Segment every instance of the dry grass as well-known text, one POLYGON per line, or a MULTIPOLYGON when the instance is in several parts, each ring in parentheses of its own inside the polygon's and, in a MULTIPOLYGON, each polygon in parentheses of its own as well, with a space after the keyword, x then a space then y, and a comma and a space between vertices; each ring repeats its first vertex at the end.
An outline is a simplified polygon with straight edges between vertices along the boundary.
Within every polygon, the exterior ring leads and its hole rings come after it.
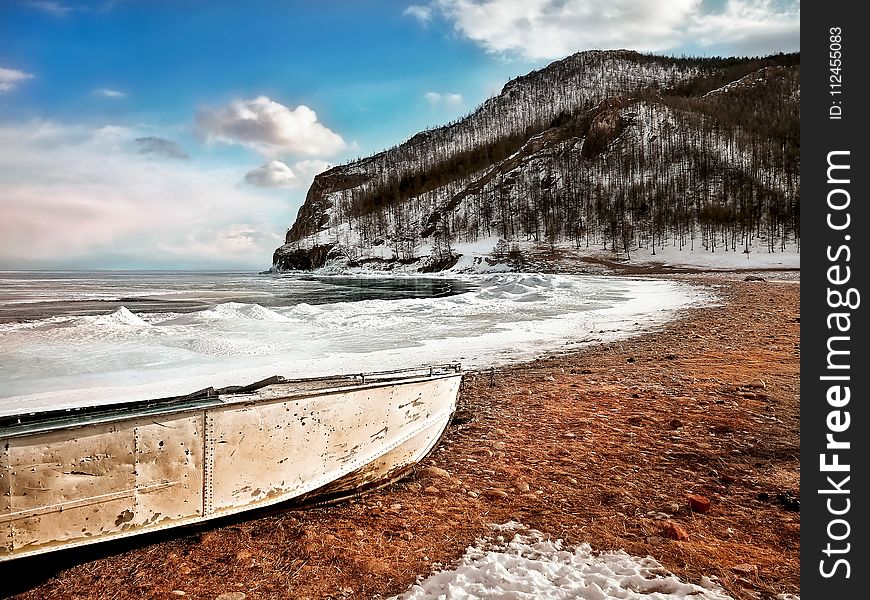
POLYGON ((692 311, 664 331, 510 368, 496 374, 493 388, 488 375, 467 375, 461 394, 461 415, 472 420, 452 425, 437 451, 423 464, 448 470, 450 479, 423 474, 421 468, 404 481, 354 501, 331 507, 263 515, 198 531, 188 530, 89 550, 87 554, 56 556, 4 565, 0 578, 25 590, 19 598, 179 598, 214 598, 224 592, 243 591, 247 598, 377 598, 404 591, 417 576, 454 560, 492 524, 513 519, 570 543, 589 542, 596 550, 623 549, 635 555, 651 555, 687 581, 715 574, 735 598, 771 598, 781 592, 799 593, 799 513, 786 510, 776 498, 780 492, 799 494, 799 289, 795 283, 716 281, 725 306, 692 311), (711 499, 712 509, 705 514, 690 512, 686 498, 691 492, 711 499), (681 525, 690 535, 684 542, 665 538, 662 532, 667 521, 681 525), (44 570, 32 580, 20 577, 28 568, 44 570), (746 387, 760 378, 765 388, 746 387))

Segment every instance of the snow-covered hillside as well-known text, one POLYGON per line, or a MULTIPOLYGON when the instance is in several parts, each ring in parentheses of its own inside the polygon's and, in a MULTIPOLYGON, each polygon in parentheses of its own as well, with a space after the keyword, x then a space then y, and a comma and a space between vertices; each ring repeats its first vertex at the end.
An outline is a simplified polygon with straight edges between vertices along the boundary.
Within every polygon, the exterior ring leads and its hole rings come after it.
POLYGON ((283 246, 274 252, 273 263, 280 270, 319 268, 330 262, 389 269, 401 264, 428 271, 450 268, 460 259, 460 246, 492 238, 507 243, 545 243, 629 254, 638 249, 675 247, 703 251, 783 252, 796 246, 799 233, 799 69, 797 55, 781 55, 764 59, 679 59, 641 55, 627 51, 591 51, 576 54, 508 83, 498 95, 458 122, 415 135, 407 142, 373 156, 328 170, 316 178, 283 246))

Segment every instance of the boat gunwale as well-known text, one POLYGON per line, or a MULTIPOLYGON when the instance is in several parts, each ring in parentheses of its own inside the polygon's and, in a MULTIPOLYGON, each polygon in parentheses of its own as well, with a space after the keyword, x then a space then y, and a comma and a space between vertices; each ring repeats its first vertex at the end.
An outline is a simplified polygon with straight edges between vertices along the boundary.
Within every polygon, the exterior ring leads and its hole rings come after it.
POLYGON ((249 404, 261 404, 334 395, 357 390, 372 389, 461 376, 463 372, 459 364, 444 365, 388 371, 286 380, 268 384, 247 392, 216 390, 213 395, 185 400, 205 391, 183 396, 63 409, 9 416, 1 418, 31 417, 31 421, 6 425, 0 424, 0 440, 16 438, 65 429, 72 430, 98 424, 107 424, 141 418, 170 415, 181 415, 215 408, 249 404), (361 378, 354 382, 348 381, 346 385, 308 390, 291 391, 272 397, 262 397, 261 393, 266 390, 303 383, 334 380, 338 382, 351 378, 361 378), (398 375, 404 372, 418 374, 386 379, 377 378, 391 375, 398 375), (40 414, 47 415, 43 420, 38 419, 40 414))

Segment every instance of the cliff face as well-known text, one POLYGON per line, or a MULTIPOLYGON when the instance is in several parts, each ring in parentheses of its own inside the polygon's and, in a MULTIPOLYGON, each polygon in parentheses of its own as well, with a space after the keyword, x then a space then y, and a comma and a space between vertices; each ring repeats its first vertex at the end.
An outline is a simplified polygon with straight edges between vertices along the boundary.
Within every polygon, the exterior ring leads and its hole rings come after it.
POLYGON ((507 83, 502 92, 459 121, 418 134, 397 147, 318 174, 272 263, 279 269, 311 269, 332 261, 418 264, 421 270, 451 263, 457 244, 479 240, 569 242, 613 250, 699 239, 702 245, 766 243, 770 247, 794 239, 799 229, 799 56, 781 55, 764 59, 676 59, 641 55, 626 51, 579 53, 507 83))

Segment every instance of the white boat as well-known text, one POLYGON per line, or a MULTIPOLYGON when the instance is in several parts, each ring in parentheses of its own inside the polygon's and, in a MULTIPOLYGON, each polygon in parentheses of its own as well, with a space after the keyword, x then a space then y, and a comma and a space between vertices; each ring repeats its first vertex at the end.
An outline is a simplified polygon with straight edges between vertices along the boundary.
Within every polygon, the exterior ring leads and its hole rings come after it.
POLYGON ((195 523, 283 502, 301 503, 341 499, 387 483, 403 475, 435 447, 454 412, 462 374, 457 364, 418 370, 293 380, 276 377, 245 387, 206 390, 190 396, 0 418, 0 561, 195 523))

